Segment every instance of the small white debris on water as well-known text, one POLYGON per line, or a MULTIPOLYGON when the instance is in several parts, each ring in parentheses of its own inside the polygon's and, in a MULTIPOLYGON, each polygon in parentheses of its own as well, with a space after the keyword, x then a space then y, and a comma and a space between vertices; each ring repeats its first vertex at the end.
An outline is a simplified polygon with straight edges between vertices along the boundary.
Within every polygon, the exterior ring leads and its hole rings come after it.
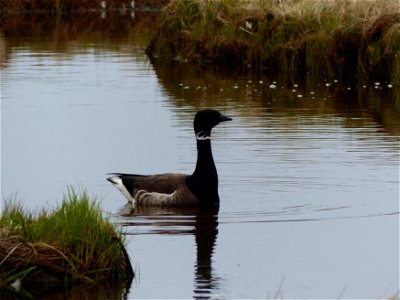
POLYGON ((375 86, 379 86, 380 84, 380 82, 375 82, 374 84, 375 86))
POLYGON ((292 89, 292 92, 295 93, 296 91, 296 89, 292 89))
POLYGON ((238 85, 234 85, 233 87, 234 89, 238 89, 240 87, 238 85))
POLYGON ((338 83, 340 81, 338 79, 334 79, 333 81, 334 83, 338 83))
POLYGON ((314 95, 316 93, 314 91, 310 91, 310 95, 314 95))
POLYGON ((278 87, 274 84, 270 84, 269 87, 271 89, 275 89, 278 87))
POLYGON ((351 87, 347 87, 347 90, 351 90, 351 87))
POLYGON ((261 79, 259 82, 259 84, 263 84, 264 83, 261 79))
POLYGON ((325 86, 329 87, 331 84, 330 83, 326 83, 325 86))
POLYGON ((298 84, 294 84, 293 87, 297 88, 298 86, 298 84))
POLYGON ((392 88, 394 86, 392 84, 388 84, 387 86, 388 88, 392 88))
POLYGON ((302 98, 304 96, 302 94, 298 94, 297 96, 298 98, 302 98))

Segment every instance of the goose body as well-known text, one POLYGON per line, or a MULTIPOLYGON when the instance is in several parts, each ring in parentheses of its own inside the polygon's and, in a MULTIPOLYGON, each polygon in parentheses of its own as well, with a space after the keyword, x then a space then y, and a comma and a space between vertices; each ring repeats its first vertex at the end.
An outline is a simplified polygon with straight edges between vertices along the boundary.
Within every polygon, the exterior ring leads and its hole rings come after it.
POLYGON ((218 176, 212 155, 211 144, 211 129, 220 123, 232 120, 231 118, 225 116, 216 110, 208 109, 197 112, 194 121, 194 130, 197 142, 197 162, 194 172, 190 175, 175 173, 167 173, 155 175, 144 175, 117 173, 113 173, 107 180, 113 184, 129 201, 137 205, 156 206, 191 206, 195 205, 206 206, 213 206, 219 204, 218 188, 218 176))

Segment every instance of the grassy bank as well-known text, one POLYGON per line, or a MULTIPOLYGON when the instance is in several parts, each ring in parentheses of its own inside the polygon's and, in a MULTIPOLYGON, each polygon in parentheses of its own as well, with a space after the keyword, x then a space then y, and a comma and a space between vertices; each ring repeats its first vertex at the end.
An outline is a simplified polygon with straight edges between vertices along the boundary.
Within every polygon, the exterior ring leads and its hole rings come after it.
POLYGON ((190 0, 177 0, 172 2, 163 13, 159 27, 147 50, 151 58, 159 60, 176 60, 185 62, 216 65, 245 70, 250 69, 263 72, 283 72, 294 75, 303 75, 307 74, 339 79, 359 79, 384 80, 400 82, 400 19, 399 4, 397 0, 364 1, 342 0, 291 0, 273 1, 248 1, 226 0, 212 1, 190 0))
POLYGON ((42 291, 48 288, 64 287, 70 284, 87 283, 96 283, 106 280, 110 282, 130 281, 133 277, 133 273, 128 256, 124 247, 124 238, 122 234, 103 214, 99 206, 95 200, 90 200, 86 193, 78 194, 70 190, 59 207, 50 212, 43 210, 36 213, 30 212, 24 209, 21 204, 7 202, 0 218, 0 289, 3 296, 5 292, 24 294, 38 293, 38 289, 42 291), (22 288, 18 287, 22 284, 22 288))

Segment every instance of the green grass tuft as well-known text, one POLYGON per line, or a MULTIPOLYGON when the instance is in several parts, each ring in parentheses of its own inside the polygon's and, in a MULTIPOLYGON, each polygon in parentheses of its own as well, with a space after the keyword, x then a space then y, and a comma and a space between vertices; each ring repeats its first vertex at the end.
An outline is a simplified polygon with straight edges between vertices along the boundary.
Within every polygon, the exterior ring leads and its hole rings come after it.
POLYGON ((73 189, 69 189, 61 204, 53 210, 49 212, 43 209, 36 213, 25 210, 21 204, 14 201, 7 201, 0 219, 0 287, 9 285, 16 279, 21 279, 25 282, 36 282, 49 279, 64 284, 75 282, 89 282, 94 283, 102 280, 115 281, 132 279, 133 273, 124 245, 125 241, 123 233, 114 225, 110 223, 109 217, 104 215, 97 201, 89 198, 86 192, 76 193, 73 189))

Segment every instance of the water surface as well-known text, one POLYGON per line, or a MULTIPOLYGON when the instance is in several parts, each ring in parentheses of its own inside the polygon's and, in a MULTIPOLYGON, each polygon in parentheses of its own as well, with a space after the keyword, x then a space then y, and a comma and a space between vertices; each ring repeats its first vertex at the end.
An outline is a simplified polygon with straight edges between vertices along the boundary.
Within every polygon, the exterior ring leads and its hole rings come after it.
MULTIPOLYGON (((284 298, 388 298, 399 292, 399 103, 391 83, 362 83, 357 86, 339 82, 326 82, 324 78, 295 80, 249 74, 243 75, 187 66, 152 66, 144 52, 153 20, 138 15, 107 19, 67 20, 56 27, 46 26, 37 20, 27 25, 4 26, 2 35, 1 80, 1 185, 2 201, 11 197, 19 199, 29 208, 52 207, 59 202, 68 185, 83 187, 102 201, 102 205, 127 232, 132 263, 137 275, 128 292, 128 298, 284 298), (105 181, 106 172, 127 172, 148 174, 173 171, 191 173, 196 161, 196 147, 192 126, 194 112, 207 107, 219 109, 234 120, 215 128, 212 135, 213 151, 219 174, 221 206, 218 212, 205 212, 195 209, 132 209, 121 194, 105 181)), ((88 290, 88 295, 99 297, 94 291, 88 290)), ((107 297, 119 298, 119 294, 111 293, 107 297)), ((71 293, 77 299, 83 295, 71 293)))

